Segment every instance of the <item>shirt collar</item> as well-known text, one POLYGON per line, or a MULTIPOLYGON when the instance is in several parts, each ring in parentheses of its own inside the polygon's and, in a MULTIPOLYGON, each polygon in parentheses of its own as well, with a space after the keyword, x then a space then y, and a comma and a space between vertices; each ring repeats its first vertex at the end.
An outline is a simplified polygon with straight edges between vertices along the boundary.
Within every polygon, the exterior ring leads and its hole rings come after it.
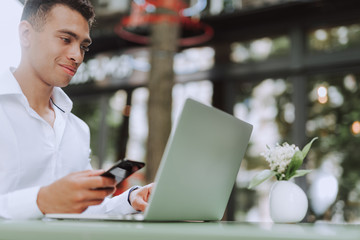
POLYGON ((71 109, 72 109, 73 103, 69 97, 66 94, 60 87, 54 87, 52 96, 51 100, 55 107, 56 107, 64 113, 70 113, 71 109))
MULTIPOLYGON (((7 95, 16 94, 23 95, 23 93, 19 84, 15 78, 13 74, 13 72, 17 69, 13 68, 10 68, 10 69, 2 74, 0 78, 0 82, 1 86, 0 91, 0 95, 7 95)), ((70 99, 62 89, 58 87, 54 87, 53 89, 52 98, 52 103, 63 112, 66 113, 70 113, 71 110, 73 105, 72 101, 70 99)))
POLYGON ((14 76, 13 73, 15 70, 15 68, 9 68, 9 70, 4 72, 5 73, 1 74, 0 81, 1 86, 0 91, 0 95, 15 94, 19 94, 23 95, 21 88, 14 76))

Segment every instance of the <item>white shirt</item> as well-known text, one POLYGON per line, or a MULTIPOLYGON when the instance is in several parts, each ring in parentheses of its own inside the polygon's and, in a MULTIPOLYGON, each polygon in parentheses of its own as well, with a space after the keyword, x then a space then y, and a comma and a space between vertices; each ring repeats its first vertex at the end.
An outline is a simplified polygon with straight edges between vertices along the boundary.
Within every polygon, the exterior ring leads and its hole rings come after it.
MULTIPOLYGON (((81 171, 91 168, 89 155, 90 151, 90 139, 89 128, 85 123, 70 112, 72 108, 72 102, 60 88, 55 87, 52 94, 53 106, 56 117, 53 128, 31 108, 17 81, 10 71, 9 71, 0 76, 0 218, 6 218, 10 219, 21 218, 25 219, 32 218, 39 218, 43 216, 36 203, 38 192, 41 186, 46 186, 72 172, 81 171)), ((111 199, 106 199, 101 205, 89 207, 84 213, 109 213, 114 214, 119 213, 124 214, 136 212, 127 202, 127 192, 111 199)))

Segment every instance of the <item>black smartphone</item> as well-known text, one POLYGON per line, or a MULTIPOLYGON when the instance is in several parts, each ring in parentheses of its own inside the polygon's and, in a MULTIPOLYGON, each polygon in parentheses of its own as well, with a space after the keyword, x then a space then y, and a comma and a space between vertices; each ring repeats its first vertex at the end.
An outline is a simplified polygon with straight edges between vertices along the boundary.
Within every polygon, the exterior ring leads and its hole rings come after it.
POLYGON ((102 176, 111 178, 115 178, 116 182, 116 184, 118 184, 135 172, 139 170, 145 166, 145 163, 141 162, 139 162, 127 159, 122 159, 118 161, 112 166, 112 167, 102 174, 100 175, 102 176))

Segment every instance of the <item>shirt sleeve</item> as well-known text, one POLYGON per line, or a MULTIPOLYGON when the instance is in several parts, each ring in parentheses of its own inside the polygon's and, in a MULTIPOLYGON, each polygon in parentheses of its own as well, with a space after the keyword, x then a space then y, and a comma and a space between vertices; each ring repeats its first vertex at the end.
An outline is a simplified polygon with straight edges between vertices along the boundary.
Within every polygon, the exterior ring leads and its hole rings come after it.
POLYGON ((136 213, 137 211, 129 204, 128 199, 129 190, 128 190, 123 193, 119 195, 112 198, 105 198, 103 202, 99 205, 87 207, 89 208, 81 214, 108 214, 112 215, 121 214, 127 214, 136 213))
POLYGON ((6 194, 0 195, 0 218, 11 219, 35 219, 44 217, 37 205, 37 197, 40 187, 33 187, 19 190, 12 192, 6 194))

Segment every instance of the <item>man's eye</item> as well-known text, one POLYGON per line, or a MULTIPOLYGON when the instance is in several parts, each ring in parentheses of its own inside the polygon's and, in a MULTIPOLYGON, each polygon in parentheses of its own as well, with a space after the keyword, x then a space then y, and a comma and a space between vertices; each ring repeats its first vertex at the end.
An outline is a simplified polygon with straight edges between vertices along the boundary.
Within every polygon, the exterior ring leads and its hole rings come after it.
POLYGON ((81 49, 86 52, 90 51, 89 50, 89 47, 85 46, 81 46, 81 49))
POLYGON ((70 43, 70 39, 69 38, 61 37, 61 40, 65 42, 66 43, 70 43))

